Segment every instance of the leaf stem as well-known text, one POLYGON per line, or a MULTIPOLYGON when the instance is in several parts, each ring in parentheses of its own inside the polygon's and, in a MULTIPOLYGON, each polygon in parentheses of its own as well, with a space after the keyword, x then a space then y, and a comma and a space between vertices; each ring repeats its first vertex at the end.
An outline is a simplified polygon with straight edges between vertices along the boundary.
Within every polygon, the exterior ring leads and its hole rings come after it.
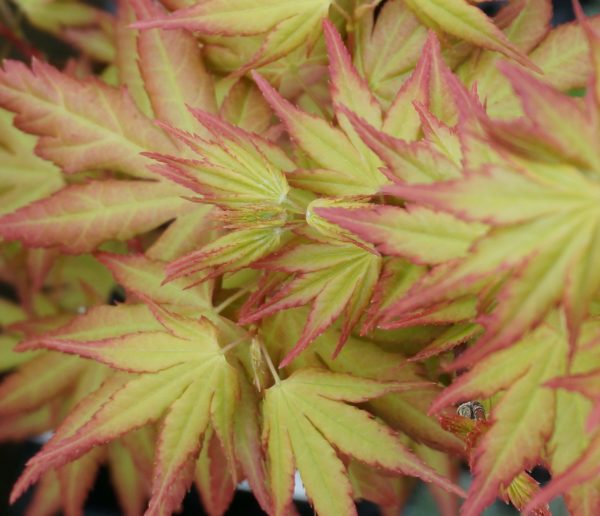
POLYGON ((248 339, 252 338, 252 335, 248 334, 247 334, 235 340, 226 345, 221 349, 221 353, 225 354, 236 347, 241 343, 247 340, 248 339))
POLYGON ((279 385, 282 382, 273 363, 270 356, 267 351, 265 345, 261 340, 260 344, 261 350, 275 383, 279 385))
POLYGON ((249 285, 243 288, 242 288, 235 293, 230 296, 217 306, 214 311, 219 314, 226 308, 231 304, 244 295, 250 291, 255 286, 249 285))

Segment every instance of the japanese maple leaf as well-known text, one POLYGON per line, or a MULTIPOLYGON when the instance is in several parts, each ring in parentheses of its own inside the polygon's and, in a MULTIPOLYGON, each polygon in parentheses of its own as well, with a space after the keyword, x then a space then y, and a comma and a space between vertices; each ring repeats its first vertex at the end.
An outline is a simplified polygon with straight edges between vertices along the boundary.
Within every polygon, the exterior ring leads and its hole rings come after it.
POLYGON ((357 70, 366 80, 370 89, 383 106, 387 108, 406 79, 406 74, 411 72, 418 61, 427 35, 427 29, 423 26, 404 2, 396 0, 385 2, 377 14, 373 11, 361 16, 356 25, 353 53, 353 62, 357 70))
MULTIPOLYGON (((474 460, 474 453, 481 440, 486 434, 490 428, 490 423, 486 421, 483 407, 479 407, 482 412, 468 417, 463 415, 448 415, 440 417, 443 427, 451 431, 464 440, 467 454, 471 467, 474 460)), ((500 486, 499 496, 508 503, 512 503, 518 510, 522 510, 539 491, 539 484, 526 472, 520 472, 508 484, 500 486)), ((530 514, 534 516, 552 516, 548 505, 537 506, 530 514)))
POLYGON ((84 341, 55 338, 39 342, 35 345, 94 359, 119 371, 127 371, 136 375, 120 373, 115 375, 81 403, 69 417, 69 430, 63 438, 60 426, 56 435, 29 464, 22 477, 14 487, 13 500, 49 469, 59 467, 77 458, 99 444, 111 441, 126 433, 155 421, 165 415, 160 432, 151 498, 147 514, 168 514, 178 507, 194 475, 193 467, 200 452, 203 435, 210 426, 216 432, 230 463, 233 464, 232 424, 238 391, 237 373, 229 363, 218 342, 215 327, 205 319, 195 320, 182 317, 154 307, 155 315, 162 326, 162 331, 136 332, 120 337, 94 341, 84 341))
POLYGON ((358 110, 360 114, 375 124, 381 121, 381 110, 363 78, 359 76, 341 39, 333 25, 325 20, 324 27, 330 63, 331 82, 330 89, 339 126, 333 126, 326 120, 303 111, 285 99, 257 72, 253 72, 253 78, 272 108, 285 125, 292 140, 316 165, 310 168, 296 170, 287 176, 291 184, 300 188, 331 196, 362 196, 375 194, 387 180, 379 170, 382 161, 362 142, 345 116, 340 110, 340 106, 349 105, 358 110))
POLYGON ((34 154, 36 139, 13 126, 13 115, 8 111, 0 110, 0 141, 3 145, 0 149, 0 184, 2 213, 7 213, 38 199, 46 196, 60 189, 64 183, 59 170, 51 163, 40 158, 34 154), (18 174, 13 173, 17 169, 22 171, 18 174))
POLYGON ((466 175, 464 179, 427 186, 389 186, 388 191, 403 198, 421 202, 468 220, 487 222, 494 228, 473 246, 469 255, 449 266, 443 279, 421 289, 417 286, 395 305, 396 310, 411 310, 445 299, 456 288, 507 270, 515 271, 504 283, 498 295, 498 305, 491 313, 482 315, 478 320, 486 329, 485 335, 475 348, 462 357, 462 364, 474 357, 509 345, 538 324, 555 304, 561 303, 566 313, 572 343, 576 341, 580 325, 588 310, 589 303, 600 285, 600 275, 592 265, 600 249, 598 238, 600 215, 597 208, 600 192, 598 185, 573 168, 531 164, 527 169, 513 166, 492 166, 481 172, 466 175))
POLYGON ((281 362, 280 367, 287 365, 340 316, 345 317, 337 349, 333 353, 338 353, 361 316, 368 303, 379 274, 381 257, 351 244, 344 245, 302 244, 290 248, 263 260, 254 266, 294 274, 294 278, 281 285, 277 291, 258 308, 244 315, 242 323, 253 322, 283 309, 304 305, 312 301, 312 308, 301 337, 294 347, 281 362), (307 255, 311 257, 310 261, 306 260, 307 255))
POLYGON ((267 449, 271 488, 273 493, 274 515, 285 515, 291 503, 294 470, 298 469, 309 498, 320 515, 356 514, 351 485, 345 473, 345 466, 335 452, 334 447, 344 454, 385 470, 419 477, 427 481, 433 481, 448 490, 461 495, 461 490, 442 478, 401 445, 396 435, 365 412, 343 402, 359 403, 394 390, 393 385, 346 375, 304 368, 283 381, 277 381, 266 393, 263 405, 264 438, 267 449))
MULTIPOLYGON (((386 421, 391 427, 405 434, 418 443, 423 443, 438 449, 451 450, 458 455, 462 451, 461 443, 455 436, 442 429, 436 419, 427 414, 429 407, 441 390, 439 386, 428 381, 419 365, 408 362, 401 353, 385 351, 374 342, 350 336, 340 354, 336 358, 331 358, 339 343, 340 329, 331 327, 320 336, 312 346, 290 363, 286 369, 293 371, 301 371, 306 368, 326 367, 335 372, 372 380, 415 384, 413 389, 389 392, 368 402, 369 411, 386 421), (422 385, 417 387, 416 382, 422 385)), ((298 308, 280 312, 261 321, 259 334, 263 340, 270 356, 277 360, 287 355, 295 346, 304 331, 308 308, 298 308)))
POLYGON ((167 271, 169 280, 199 272, 204 273, 199 281, 244 267, 278 248, 285 237, 287 210, 298 211, 298 207, 291 207, 288 195, 290 190, 283 172, 294 168, 294 164, 281 149, 262 137, 247 132, 203 111, 192 110, 192 114, 202 125, 209 136, 205 138, 165 126, 174 136, 190 148, 195 158, 156 154, 149 154, 160 163, 151 167, 158 173, 202 196, 202 202, 214 203, 225 211, 219 216, 232 231, 169 264, 167 271))
POLYGON ((139 22, 134 26, 143 29, 158 27, 169 30, 181 28, 204 35, 246 36, 249 41, 252 36, 264 35, 255 53, 238 73, 242 73, 251 68, 262 66, 284 56, 308 40, 313 42, 316 38, 318 23, 326 16, 331 0, 309 0, 301 2, 293 0, 236 0, 232 3, 221 0, 209 0, 209 1, 175 10, 168 15, 155 14, 151 19, 139 22))
POLYGON ((567 336, 561 324, 558 312, 554 311, 537 330, 529 334, 512 347, 489 355, 460 377, 438 397, 431 407, 431 411, 437 411, 456 402, 488 398, 497 393, 503 391, 491 412, 491 426, 474 446, 472 465, 474 480, 462 510, 465 515, 478 515, 495 497, 502 486, 508 486, 511 480, 520 472, 534 466, 544 454, 544 446, 554 431, 555 423, 561 416, 556 410, 556 393, 545 385, 547 381, 566 372, 569 352, 567 336))
POLYGON ((439 41, 434 33, 430 33, 415 68, 399 90, 385 114, 378 119, 364 109, 357 108, 357 103, 343 98, 338 101, 336 114, 368 148, 378 156, 385 165, 381 170, 392 182, 427 183, 459 178, 466 163, 494 162, 494 155, 487 144, 481 144, 479 140, 482 132, 480 118, 485 119, 485 112, 476 95, 468 91, 453 73, 443 57, 439 41))
POLYGON ((424 24, 435 29, 441 30, 482 47, 500 52, 524 65, 535 69, 530 60, 516 47, 511 43, 497 26, 478 8, 469 4, 466 0, 451 0, 443 2, 439 0, 407 0, 406 4, 424 24))
MULTIPOLYGON (((553 10, 552 2, 548 0, 527 0, 529 1, 510 3, 495 16, 497 25, 502 28, 507 38, 543 72, 538 77, 544 82, 564 92, 587 86, 592 68, 592 64, 589 58, 589 44, 582 23, 565 23, 551 29, 553 10), (557 48, 569 49, 564 52, 556 52, 557 48)), ((495 52, 487 50, 473 54, 456 68, 457 75, 470 87, 476 83, 478 93, 485 102, 488 114, 494 118, 510 119, 522 115, 523 111, 518 98, 513 95, 510 83, 497 66, 502 57, 495 52)), ((600 21, 600 17, 594 16, 586 20, 588 24, 597 28, 600 21)))

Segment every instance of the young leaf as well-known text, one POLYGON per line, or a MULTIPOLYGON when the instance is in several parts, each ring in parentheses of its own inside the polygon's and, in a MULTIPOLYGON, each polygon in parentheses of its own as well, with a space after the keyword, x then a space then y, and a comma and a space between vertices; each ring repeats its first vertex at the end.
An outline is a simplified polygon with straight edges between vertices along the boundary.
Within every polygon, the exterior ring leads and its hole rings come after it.
MULTIPOLYGON (((190 132, 204 131, 202 127, 189 110, 188 107, 200 109, 210 112, 216 112, 216 102, 212 79, 205 70, 197 40, 190 34, 182 30, 171 31, 153 30, 139 31, 137 42, 140 71, 156 117, 165 122, 190 132)), ((166 11, 157 4, 148 0, 132 0, 131 4, 138 20, 142 21, 166 15, 166 11)))
POLYGON ((163 175, 204 196, 207 201, 229 208, 245 204, 279 205, 284 202, 289 189, 283 172, 291 170, 296 166, 281 150, 266 139, 233 126, 215 116, 199 110, 192 110, 193 114, 210 134, 209 140, 185 132, 166 127, 174 137, 186 144, 198 157, 194 159, 151 153, 152 157, 162 164, 152 167, 163 175))
POLYGON ((507 167, 491 167, 484 173, 467 175, 463 180, 424 186, 389 186, 387 190, 406 199, 425 203, 455 214, 461 218, 491 223, 495 228, 478 242, 466 258, 451 266, 442 279, 430 287, 416 288, 395 306, 396 311, 411 311, 436 301, 447 299, 451 290, 503 270, 518 271, 518 275, 509 278, 498 295, 499 303, 492 313, 482 316, 479 321, 487 329, 483 339, 461 358, 463 365, 480 354, 485 354, 515 342, 528 330, 538 325, 557 302, 562 302, 566 309, 572 343, 576 341, 579 327, 593 295, 600 286, 600 276, 586 267, 586 280, 573 281, 574 270, 580 271, 582 256, 595 255, 597 245, 598 217, 595 209, 598 193, 596 185, 571 168, 533 167, 526 171, 507 167))
POLYGON ((65 341, 46 342, 46 347, 95 359, 116 369, 141 373, 131 379, 119 380, 113 385, 108 383, 90 396, 71 417, 68 430, 58 429, 56 437, 33 459, 15 487, 13 500, 50 468, 55 468, 75 459, 99 444, 111 441, 130 431, 157 420, 166 413, 160 435, 150 504, 147 514, 164 514, 176 510, 193 478, 193 465, 200 451, 201 437, 211 424, 226 450, 232 450, 232 421, 237 395, 237 373, 229 364, 218 343, 215 328, 205 319, 198 321, 177 316, 155 307, 157 317, 167 331, 146 333, 133 333, 120 338, 89 342, 65 341))
POLYGON ((475 241, 485 233, 486 228, 483 224, 467 223, 447 214, 436 212, 420 206, 409 205, 404 209, 388 206, 372 206, 348 209, 332 207, 317 208, 317 214, 342 227, 357 234, 363 239, 377 245, 377 250, 388 256, 401 256, 417 264, 435 264, 466 256, 469 249, 475 241))
POLYGON ((16 113, 15 123, 21 130, 40 137, 36 150, 39 155, 57 164, 67 173, 104 168, 116 170, 135 177, 147 178, 153 177, 146 167, 151 161, 139 154, 150 150, 168 152, 174 151, 174 147, 168 137, 138 110, 126 91, 112 88, 95 79, 80 81, 60 72, 47 64, 34 60, 30 69, 20 62, 6 61, 0 73, 0 106, 16 113))
POLYGON ((233 272, 250 265, 279 248, 285 236, 281 226, 277 222, 253 229, 242 229, 231 232, 217 239, 198 250, 190 253, 170 263, 166 269, 168 282, 186 276, 194 275, 194 284, 202 282, 227 272, 233 272))
POLYGON ((388 471, 406 474, 434 482, 447 489, 460 495, 461 491, 428 467, 401 445, 396 435, 388 428, 372 419, 365 412, 341 402, 362 402, 393 390, 393 385, 344 375, 308 369, 296 373, 267 390, 263 407, 265 422, 264 436, 268 452, 270 477, 274 500, 274 514, 284 514, 291 501, 291 483, 295 464, 298 469, 309 498, 320 515, 356 514, 352 496, 352 488, 345 474, 345 467, 335 452, 333 446, 343 453, 361 461, 388 471))
POLYGON ((322 168, 314 170, 294 173, 290 178, 301 188, 306 181, 305 188, 330 195, 370 195, 377 192, 386 179, 353 144, 349 137, 341 130, 330 125, 324 120, 313 115, 303 112, 279 95, 271 85, 257 73, 253 72, 253 77, 265 97, 278 116, 284 123, 293 141, 322 168), (333 187, 327 183, 334 183, 333 187))
POLYGON ((501 390, 506 390, 492 410, 491 417, 493 424, 481 439, 474 453, 474 481, 462 510, 465 515, 478 515, 496 497, 500 486, 506 486, 521 471, 534 466, 541 456, 546 441, 552 434, 556 415, 555 408, 556 396, 552 389, 542 387, 550 378, 564 374, 566 370, 568 353, 567 337, 560 327, 559 318, 554 314, 546 323, 509 349, 490 355, 454 382, 434 403, 431 409, 435 411, 458 401, 488 398, 501 390))
POLYGON ((85 253, 93 250, 102 243, 111 239, 126 240, 138 234, 153 229, 187 211, 193 205, 180 197, 182 191, 179 187, 161 182, 123 181, 108 180, 67 186, 50 197, 42 199, 0 218, 0 235, 7 240, 20 240, 30 246, 39 247, 57 247, 66 253, 85 253))
POLYGON ((390 0, 385 2, 377 16, 364 15, 360 19, 356 30, 357 34, 354 53, 354 64, 359 71, 366 79, 372 92, 386 107, 392 100, 401 86, 405 77, 414 67, 418 60, 427 35, 426 29, 401 0, 390 0))
POLYGON ((308 244, 297 246, 256 264, 257 267, 297 274, 295 278, 286 283, 262 306, 244 317, 244 322, 253 322, 280 310, 304 305, 312 301, 312 308, 301 338, 281 363, 280 367, 287 365, 343 313, 345 319, 335 355, 340 350, 358 321, 369 301, 380 270, 380 257, 353 245, 329 245, 308 244), (306 256, 311 256, 310 262, 306 262, 306 256))
POLYGON ((405 0, 410 9, 414 11, 423 23, 437 30, 441 30, 479 46, 500 52, 525 66, 535 68, 531 61, 510 42, 498 27, 477 7, 469 5, 466 0, 405 0))

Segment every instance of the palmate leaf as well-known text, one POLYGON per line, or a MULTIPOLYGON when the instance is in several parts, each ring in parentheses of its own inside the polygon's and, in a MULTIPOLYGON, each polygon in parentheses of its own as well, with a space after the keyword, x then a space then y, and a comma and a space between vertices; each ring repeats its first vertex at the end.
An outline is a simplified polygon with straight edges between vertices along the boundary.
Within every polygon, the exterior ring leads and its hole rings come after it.
POLYGON ((167 16, 155 16, 150 20, 138 22, 135 26, 141 29, 157 27, 164 29, 177 29, 181 28, 207 35, 246 36, 265 35, 258 49, 243 69, 242 73, 251 67, 262 66, 289 53, 302 44, 315 38, 316 29, 321 19, 325 17, 331 0, 281 0, 209 0, 173 12, 167 16))
MULTIPOLYGON (((504 118, 511 118, 522 114, 518 101, 512 93, 508 82, 499 71, 496 65, 501 57, 494 51, 484 51, 472 55, 456 69, 457 75, 462 78, 465 83, 471 87, 476 80, 478 93, 485 102, 488 114, 493 117, 504 118)), ((496 16, 496 23, 502 28, 508 40, 526 55, 531 53, 545 38, 550 33, 552 14, 552 2, 545 0, 528 0, 509 5, 496 16)), ((542 65, 543 81, 551 81, 552 73, 548 66, 542 65)))
MULTIPOLYGON (((291 371, 302 370, 309 367, 316 368, 326 367, 335 372, 378 381, 409 383, 414 385, 412 389, 399 392, 391 392, 368 402, 369 409, 375 415, 382 418, 393 428, 409 436, 414 440, 442 450, 451 450, 455 453, 460 453, 462 449, 461 442, 453 435, 442 429, 436 419, 426 415, 431 403, 441 390, 438 385, 428 382, 421 368, 415 364, 408 363, 402 354, 383 351, 376 343, 350 336, 337 358, 332 358, 333 352, 337 348, 340 335, 340 331, 331 327, 317 338, 313 345, 287 366, 291 371)), ((309 308, 299 308, 279 312, 261 322, 260 335, 272 358, 277 360, 286 355, 293 349, 303 332, 309 308)))
POLYGON ((250 265, 279 248, 287 238, 280 225, 276 222, 271 224, 261 224, 258 228, 237 230, 229 233, 204 246, 199 251, 194 251, 170 263, 166 269, 168 282, 186 276, 194 275, 192 286, 196 284, 221 275, 227 272, 234 272, 250 265))
MULTIPOLYGON (((461 490, 442 478, 401 445, 396 435, 365 412, 341 402, 362 402, 394 390, 394 383, 387 384, 346 375, 308 369, 303 369, 268 389, 265 396, 263 411, 265 421, 264 436, 267 447, 271 487, 273 493, 274 515, 285 515, 291 503, 294 468, 298 468, 309 498, 320 515, 356 514, 351 485, 345 474, 344 464, 337 456, 332 445, 345 454, 388 471, 417 476, 427 481, 433 481, 450 491, 461 494, 461 490)), ((403 384, 396 384, 401 389, 403 384)))
POLYGON ((338 196, 371 195, 377 192, 381 186, 387 182, 385 176, 377 169, 381 164, 373 160, 375 156, 362 142, 354 140, 341 129, 332 126, 325 120, 300 110, 282 97, 268 82, 257 73, 253 71, 253 77, 268 102, 279 118, 283 121, 292 140, 316 163, 318 168, 307 170, 298 170, 287 176, 293 186, 327 195, 338 196))
POLYGON ((417 264, 435 264, 466 256, 467 252, 474 242, 485 233, 486 226, 482 224, 465 222, 451 215, 434 211, 418 205, 408 205, 405 209, 389 206, 369 206, 346 209, 334 207, 317 208, 317 213, 332 222, 358 235, 364 240, 376 244, 377 250, 387 256, 398 256, 403 257, 417 264))
MULTIPOLYGON (((197 41, 192 35, 182 30, 167 31, 157 30, 146 30, 138 32, 137 45, 140 72, 155 116, 160 120, 187 131, 193 132, 204 131, 201 125, 188 110, 188 106, 210 112, 216 112, 216 101, 212 78, 207 72, 204 67, 197 41)), ((137 19, 141 21, 166 15, 166 11, 158 4, 147 0, 133 0, 131 5, 137 19)))
POLYGON ((175 185, 164 182, 107 180, 70 185, 48 197, 34 202, 0 218, 0 235, 7 240, 19 240, 32 247, 56 247, 67 253, 83 253, 91 251, 104 242, 111 239, 126 240, 138 234, 153 229, 187 211, 194 205, 181 198, 181 189, 175 185))
POLYGON ((503 390, 491 413, 492 426, 482 437, 474 452, 472 471, 475 478, 461 513, 467 515, 478 515, 496 497, 501 486, 507 486, 518 473, 535 465, 543 455, 545 444, 553 433, 556 421, 563 415, 556 412, 556 393, 545 385, 547 381, 566 372, 569 352, 567 335, 557 312, 553 312, 539 328, 508 349, 489 355, 460 377, 438 397, 431 407, 432 412, 460 401, 488 398, 503 390))
POLYGON ((377 16, 364 15, 357 21, 355 47, 353 51, 353 62, 357 69, 366 80, 371 90, 384 107, 388 107, 403 83, 406 75, 413 69, 419 59, 423 45, 427 36, 427 30, 418 20, 405 3, 400 0, 388 0, 383 6, 377 16))
POLYGON ((198 282, 245 267, 279 248, 289 238, 285 227, 288 217, 287 209, 298 212, 299 208, 289 199, 290 189, 283 172, 294 169, 295 165, 282 150, 266 139, 234 126, 204 111, 192 110, 193 114, 209 134, 208 139, 170 128, 171 133, 186 144, 198 155, 198 160, 155 154, 151 155, 162 164, 152 167, 164 176, 203 196, 202 202, 214 203, 225 211, 215 214, 225 228, 234 230, 168 264, 167 275, 169 280, 198 273, 194 281, 198 282))
POLYGON ((343 316, 344 320, 338 346, 334 353, 338 353, 362 315, 369 301, 379 274, 382 259, 377 255, 350 244, 343 245, 301 244, 259 262, 255 266, 269 270, 291 273, 296 275, 293 279, 284 284, 261 306, 252 312, 245 315, 242 322, 246 323, 255 321, 281 310, 304 305, 312 302, 312 308, 300 340, 281 362, 280 367, 287 365, 339 317, 343 316), (306 256, 311 256, 310 262, 306 260, 306 256))
MULTIPOLYGON (((564 92, 577 88, 583 88, 587 86, 592 68, 589 56, 589 46, 582 24, 573 22, 562 24, 550 30, 550 22, 552 15, 552 3, 547 0, 529 0, 511 5, 498 15, 498 23, 502 25, 509 23, 504 29, 505 34, 520 50, 527 54, 531 60, 543 73, 538 76, 540 80, 564 92), (561 53, 558 48, 565 49, 561 53)), ((473 55, 458 67, 457 73, 467 85, 473 85, 476 81, 478 93, 485 101, 488 113, 495 118, 513 118, 522 114, 522 109, 517 99, 512 93, 510 83, 497 68, 498 55, 490 50, 477 55, 473 55)), ((586 20, 591 26, 598 27, 600 20, 597 16, 586 20)))
POLYGON ((508 278, 498 295, 499 305, 489 314, 482 315, 479 320, 487 331, 478 344, 461 357, 463 365, 477 357, 515 342, 527 331, 539 324, 554 305, 559 302, 564 306, 572 344, 576 342, 580 324, 587 312, 591 299, 600 286, 600 276, 594 268, 585 266, 586 257, 594 257, 598 251, 599 214, 597 207, 600 191, 597 186, 576 170, 567 166, 557 167, 531 164, 527 170, 505 166, 490 167, 484 172, 467 175, 463 180, 436 184, 431 186, 389 186, 388 191, 406 199, 422 202, 469 220, 477 220, 490 223, 495 228, 477 242, 467 257, 450 266, 441 279, 422 288, 416 287, 394 306, 396 311, 409 311, 447 299, 453 290, 501 271, 513 271, 519 273, 508 278))
POLYGON ((282 150, 264 138, 236 127, 219 118, 201 110, 190 111, 209 134, 206 138, 165 126, 173 136, 189 147, 198 158, 193 159, 156 153, 148 154, 160 163, 153 166, 154 170, 170 179, 203 196, 205 200, 225 208, 235 208, 245 204, 268 205, 279 205, 285 201, 289 188, 283 173, 294 169, 295 165, 282 150))
POLYGON ((94 359, 118 370, 134 372, 135 376, 117 374, 80 404, 67 420, 68 428, 59 427, 57 434, 29 464, 13 493, 13 500, 49 469, 59 467, 77 458, 99 444, 108 442, 158 419, 165 415, 159 437, 151 500, 147 514, 163 514, 172 512, 177 508, 193 479, 193 466, 200 452, 201 438, 210 425, 216 433, 231 464, 233 464, 232 423, 238 389, 237 372, 228 362, 217 341, 216 329, 208 321, 187 319, 154 307, 155 314, 163 327, 162 331, 129 334, 118 338, 87 342, 55 339, 41 342, 45 347, 94 359))
POLYGON ((4 214, 13 211, 38 199, 45 197, 58 190, 64 185, 59 169, 52 164, 38 157, 34 153, 36 138, 20 131, 13 125, 13 114, 0 108, 0 162, 0 213, 4 214))
POLYGON ((510 42, 498 27, 477 7, 469 5, 466 0, 404 0, 410 9, 419 17, 424 24, 438 30, 442 30, 452 35, 479 46, 500 52, 513 59, 525 66, 535 68, 531 61, 510 42))
POLYGON ((151 150, 169 152, 174 151, 174 146, 166 135, 139 111, 126 91, 110 87, 96 79, 80 81, 60 72, 46 63, 33 60, 31 70, 20 62, 5 61, 0 74, 0 106, 16 113, 15 124, 22 130, 40 137, 36 150, 39 155, 57 164, 67 173, 96 169, 113 169, 135 177, 148 178, 153 176, 146 168, 150 160, 139 153, 151 150))

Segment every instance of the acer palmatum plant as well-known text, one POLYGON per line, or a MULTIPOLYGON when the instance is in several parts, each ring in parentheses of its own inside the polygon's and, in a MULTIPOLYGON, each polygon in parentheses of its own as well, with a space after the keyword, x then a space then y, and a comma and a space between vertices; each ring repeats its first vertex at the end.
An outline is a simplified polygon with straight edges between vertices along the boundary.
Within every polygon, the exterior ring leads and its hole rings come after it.
MULTIPOLYGON (((589 18, 550 30, 550 0, 512 0, 492 19, 465 0, 202 0, 121 0, 114 16, 78 2, 14 0, 29 23, 66 41, 80 54, 60 70, 38 57, 27 63, 6 59, 0 72, 1 279, 15 290, 19 301, 1 300, 0 368, 8 373, 0 386, 0 439, 18 441, 52 429, 54 437, 30 460, 12 492, 11 502, 37 483, 29 514, 80 514, 100 464, 107 464, 124 514, 170 515, 194 482, 210 515, 223 515, 240 480, 247 479, 260 505, 270 515, 293 514, 292 491, 296 469, 319 516, 355 515, 355 499, 370 499, 393 513, 402 506, 416 477, 428 481, 443 515, 461 514, 475 516, 499 497, 527 513, 550 514, 547 502, 561 494, 573 516, 600 514, 600 19, 589 18), (468 461, 474 481, 466 495, 455 483, 459 461, 468 461), (550 470, 553 480, 541 490, 529 472, 538 463, 550 470), (126 302, 107 304, 117 284, 125 288, 126 302), (569 95, 585 87, 584 97, 569 95)), ((43 55, 14 24, 4 31, 20 54, 43 55)))

